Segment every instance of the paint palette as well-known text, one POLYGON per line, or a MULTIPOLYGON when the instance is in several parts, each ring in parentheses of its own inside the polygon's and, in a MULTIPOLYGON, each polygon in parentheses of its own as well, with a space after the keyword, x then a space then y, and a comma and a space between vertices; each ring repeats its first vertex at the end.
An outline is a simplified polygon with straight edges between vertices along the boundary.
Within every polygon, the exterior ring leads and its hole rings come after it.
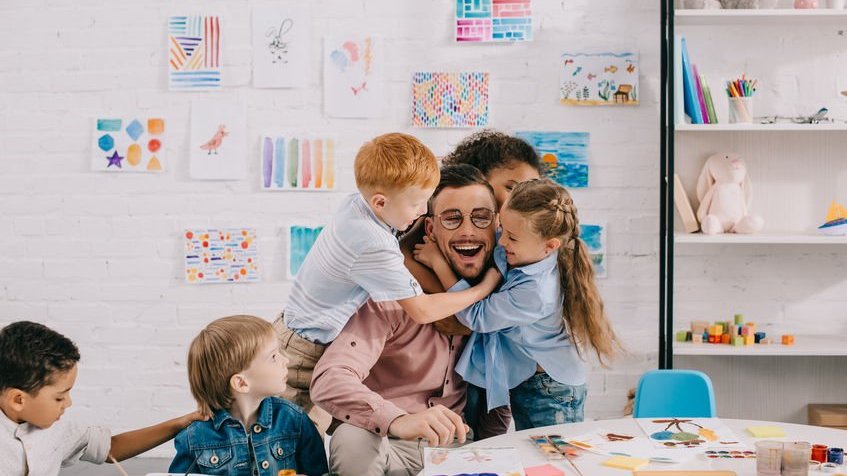
POLYGON ((549 460, 563 460, 567 457, 574 457, 579 456, 577 448, 569 444, 563 439, 561 435, 536 435, 529 438, 542 454, 549 460))
POLYGON ((709 459, 756 459, 756 454, 754 451, 726 450, 707 450, 705 453, 705 457, 709 459))

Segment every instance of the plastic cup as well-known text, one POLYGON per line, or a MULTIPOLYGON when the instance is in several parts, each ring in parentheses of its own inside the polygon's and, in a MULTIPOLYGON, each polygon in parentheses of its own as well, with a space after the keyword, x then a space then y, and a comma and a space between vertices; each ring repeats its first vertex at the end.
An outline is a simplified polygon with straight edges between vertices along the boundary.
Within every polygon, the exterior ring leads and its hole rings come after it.
POLYGON ((729 97, 729 123, 753 123, 753 102, 752 97, 729 97))
POLYGON ((756 476, 778 476, 781 474, 783 443, 779 441, 767 440, 755 442, 756 456, 757 460, 756 465, 757 469, 756 476))
POLYGON ((782 472, 782 476, 808 476, 809 470, 809 463, 811 455, 811 445, 807 442, 790 442, 783 445, 782 472))

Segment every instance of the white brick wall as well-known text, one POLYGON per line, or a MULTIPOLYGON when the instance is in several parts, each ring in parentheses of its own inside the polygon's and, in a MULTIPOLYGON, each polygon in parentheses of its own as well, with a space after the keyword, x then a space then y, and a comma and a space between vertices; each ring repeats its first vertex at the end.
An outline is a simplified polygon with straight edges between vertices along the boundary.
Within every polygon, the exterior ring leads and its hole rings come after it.
MULTIPOLYGON (((600 283, 610 314, 632 354, 609 370, 598 368, 591 374, 588 417, 620 416, 626 392, 642 371, 655 366, 657 328, 659 9, 653 0, 535 0, 535 42, 513 45, 455 45, 451 40, 452 1, 446 0, 320 0, 313 3, 312 66, 308 88, 297 90, 251 88, 250 2, 137 2, 94 0, 30 0, 0 3, 0 250, 0 325, 23 318, 44 322, 76 340, 83 354, 72 415, 123 431, 192 409, 185 371, 186 346, 200 326, 215 318, 240 311, 271 319, 285 302, 291 283, 285 280, 284 227, 299 219, 327 215, 352 186, 352 157, 362 141, 386 130, 413 132, 439 154, 444 154, 472 130, 415 130, 410 128, 410 77, 414 70, 486 70, 492 73, 491 126, 502 130, 537 129, 591 132, 592 188, 574 193, 584 222, 608 224, 608 278, 600 283), (190 100, 204 93, 170 93, 166 87, 165 25, 168 14, 205 11, 222 14, 225 90, 211 94, 237 94, 248 106, 248 179, 235 183, 189 181, 186 149, 190 100), (326 32, 374 32, 386 38, 388 110, 379 120, 338 120, 322 115, 321 39, 326 32), (285 130, 296 126, 338 137, 340 191, 331 195, 258 192, 258 135, 264 130, 285 130), (641 51, 641 105, 636 108, 570 109, 557 104, 557 56, 563 49, 633 47, 641 51), (262 283, 246 285, 187 286, 182 280, 180 231, 189 226, 253 226, 259 231, 262 283), (130 114, 163 114, 167 120, 167 173, 154 176, 99 174, 88 171, 92 117, 130 114)), ((167 444, 152 454, 171 454, 167 444)))

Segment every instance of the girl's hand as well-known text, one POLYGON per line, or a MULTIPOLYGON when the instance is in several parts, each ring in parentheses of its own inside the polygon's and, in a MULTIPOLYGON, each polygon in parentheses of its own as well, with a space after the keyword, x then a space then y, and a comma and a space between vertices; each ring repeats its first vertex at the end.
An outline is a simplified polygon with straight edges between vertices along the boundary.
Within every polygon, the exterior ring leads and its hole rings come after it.
POLYGON ((446 261, 437 245, 435 241, 424 235, 422 244, 415 244, 414 256, 417 261, 433 270, 437 263, 444 261, 446 261))
POLYGON ((479 285, 482 290, 486 291, 486 294, 489 294, 494 291, 501 280, 502 276, 496 267, 497 266, 493 266, 487 270, 483 279, 479 285))

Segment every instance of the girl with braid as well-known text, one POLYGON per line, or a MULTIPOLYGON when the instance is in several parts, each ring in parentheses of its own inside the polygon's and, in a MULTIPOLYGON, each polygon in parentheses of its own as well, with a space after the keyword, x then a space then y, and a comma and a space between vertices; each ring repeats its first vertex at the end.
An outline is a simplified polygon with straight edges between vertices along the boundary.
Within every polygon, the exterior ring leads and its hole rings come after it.
MULTIPOLYGON (((501 229, 493 259, 504 280, 498 291, 456 314, 458 320, 474 331, 456 367, 456 371, 468 382, 486 389, 488 409, 511 404, 516 430, 583 421, 586 374, 582 353, 587 349, 593 350, 603 366, 622 349, 604 310, 604 306, 594 281, 593 265, 586 246, 579 237, 580 230, 576 209, 568 192, 550 179, 536 179, 518 184, 512 191, 500 213, 501 229)), ((424 244, 416 245, 415 258, 433 269, 446 289, 457 291, 469 288, 469 284, 457 278, 430 237, 425 237, 424 244)))

